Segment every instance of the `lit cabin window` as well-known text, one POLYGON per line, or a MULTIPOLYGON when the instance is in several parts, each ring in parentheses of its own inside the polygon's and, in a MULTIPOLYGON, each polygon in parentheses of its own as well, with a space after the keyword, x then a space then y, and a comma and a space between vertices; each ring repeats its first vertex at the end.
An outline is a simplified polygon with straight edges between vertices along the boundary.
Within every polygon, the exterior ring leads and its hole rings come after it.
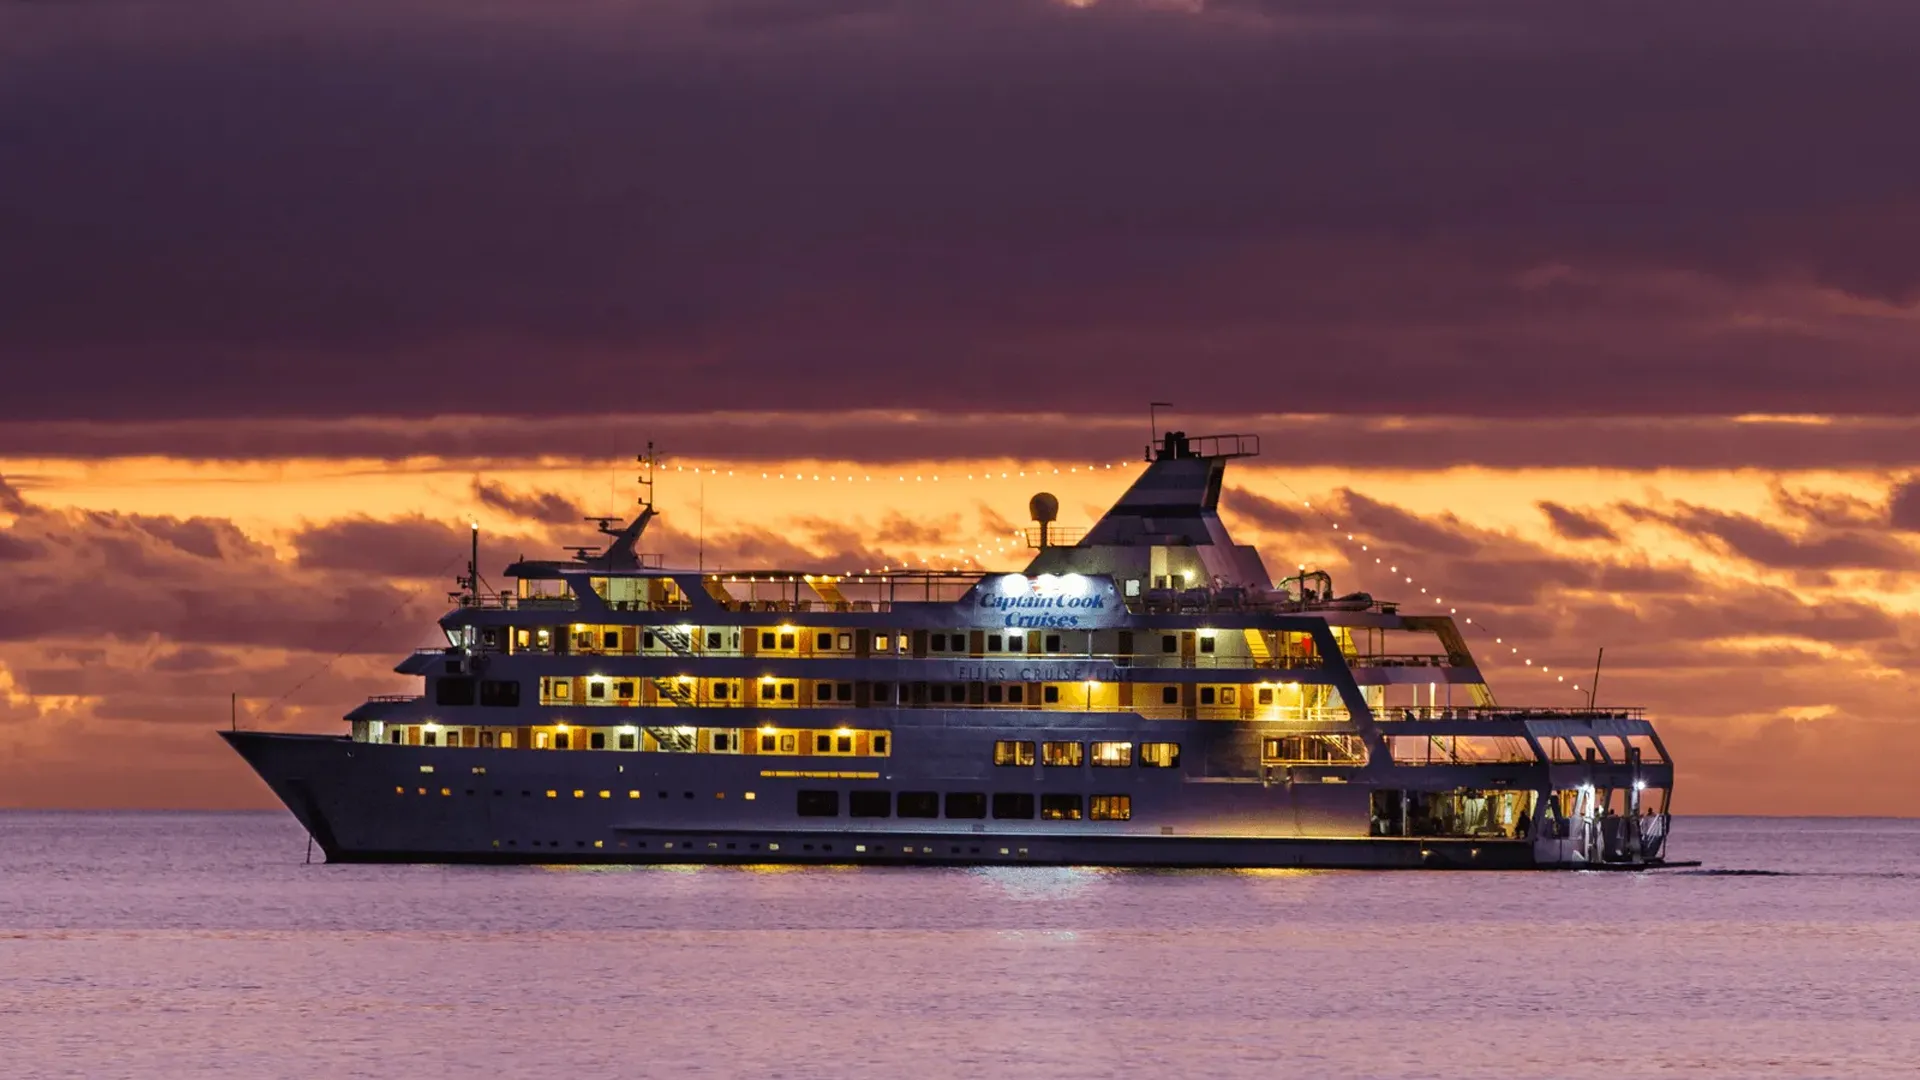
POLYGON ((1089 817, 1093 820, 1107 820, 1123 821, 1131 819, 1131 800, 1129 795, 1095 795, 1090 798, 1089 817))
POLYGON ((853 635, 849 633, 842 633, 838 635, 837 648, 843 651, 848 651, 853 649, 853 635))
POLYGON ((1219 693, 1219 702, 1223 705, 1233 705, 1237 703, 1237 688, 1233 687, 1221 687, 1219 693))
POLYGON ((1000 740, 995 742, 993 762, 997 766, 1031 766, 1035 759, 1035 744, 1030 741, 1000 740))
POLYGON ((1082 797, 1077 794, 1043 794, 1040 798, 1040 815, 1043 820, 1082 820, 1082 797))
POLYGON ((1132 764, 1132 744, 1128 742, 1096 742, 1091 744, 1092 764, 1097 767, 1126 767, 1132 764))
POLYGON ((1042 758, 1044 765, 1052 767, 1079 767, 1082 763, 1084 750, 1080 742, 1049 741, 1043 743, 1042 758))
POLYGON ((1142 767, 1171 768, 1178 766, 1180 757, 1180 747, 1178 743, 1170 742, 1149 742, 1140 744, 1139 751, 1140 763, 1142 767))

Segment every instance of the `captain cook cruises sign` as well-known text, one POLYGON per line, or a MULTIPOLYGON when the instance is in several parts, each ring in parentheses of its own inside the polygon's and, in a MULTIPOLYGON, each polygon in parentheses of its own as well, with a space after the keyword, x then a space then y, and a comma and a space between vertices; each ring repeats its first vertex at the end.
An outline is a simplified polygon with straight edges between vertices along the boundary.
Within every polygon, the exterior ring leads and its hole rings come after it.
POLYGON ((1092 629, 1123 625, 1126 613, 1111 579, 1103 576, 1042 574, 1031 578, 1014 572, 980 581, 961 602, 962 614, 971 625, 1023 629, 1092 629))

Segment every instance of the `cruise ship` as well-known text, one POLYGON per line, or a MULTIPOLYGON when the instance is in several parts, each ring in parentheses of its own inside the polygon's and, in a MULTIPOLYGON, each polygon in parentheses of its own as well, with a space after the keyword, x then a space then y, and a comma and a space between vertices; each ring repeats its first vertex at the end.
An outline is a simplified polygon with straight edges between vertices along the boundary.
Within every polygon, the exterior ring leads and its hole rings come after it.
POLYGON ((374 698, 349 713, 347 734, 221 733, 295 815, 331 862, 1009 864, 1248 868, 1629 869, 1663 865, 1674 767, 1653 725, 1637 707, 1527 707, 1498 702, 1456 621, 1360 593, 1338 595, 1324 571, 1273 579, 1254 547, 1235 543, 1217 511, 1228 462, 1259 453, 1258 436, 1168 433, 1148 446, 1138 477, 1098 522, 1076 536, 1060 529, 1052 496, 1034 496, 1029 564, 1017 572, 672 569, 638 548, 653 511, 651 488, 631 522, 601 521, 606 543, 563 561, 518 561, 505 570, 511 589, 484 589, 476 558, 439 624, 447 643, 409 655, 395 670, 424 680, 421 694, 374 698))

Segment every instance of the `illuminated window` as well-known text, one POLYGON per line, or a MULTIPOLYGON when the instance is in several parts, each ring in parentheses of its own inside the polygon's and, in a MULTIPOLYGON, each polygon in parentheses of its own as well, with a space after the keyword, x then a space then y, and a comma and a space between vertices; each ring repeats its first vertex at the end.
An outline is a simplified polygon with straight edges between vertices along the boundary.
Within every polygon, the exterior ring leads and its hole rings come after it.
POLYGON ((1029 793, 995 793, 992 798, 992 816, 997 819, 1033 819, 1035 812, 1035 797, 1029 793))
POLYGON ((1149 742, 1140 744, 1139 751, 1140 763, 1142 767, 1170 768, 1178 766, 1180 757, 1180 747, 1178 743, 1170 742, 1149 742))
MULTIPOLYGON (((1268 762, 1344 765, 1364 764, 1366 754, 1364 743, 1358 736, 1343 734, 1304 734, 1268 738, 1263 741, 1263 758, 1268 762)), ((1424 744, 1426 739, 1409 739, 1409 743, 1424 744)))
POLYGON ((608 790, 602 790, 598 792, 598 797, 605 799, 609 799, 612 793, 608 790))
POLYGON ((851 650, 853 647, 853 635, 849 633, 842 633, 838 635, 837 648, 843 651, 851 650))
POLYGON ((796 736, 792 734, 781 735, 779 749, 781 753, 791 754, 796 752, 797 742, 796 736))
POLYGON ((404 795, 405 788, 397 785, 396 790, 396 794, 404 795))
POLYGON ((1040 815, 1043 820, 1080 820, 1082 816, 1082 800, 1079 794, 1043 794, 1040 798, 1040 815))
POLYGON ((875 651, 880 652, 890 651, 891 645, 891 638, 887 635, 877 635, 874 639, 874 643, 873 647, 875 651))
POLYGON ((996 766, 1031 766, 1035 759, 1035 744, 1030 741, 1001 740, 995 742, 993 759, 996 766))
POLYGON ((1122 821, 1131 819, 1131 801, 1129 795, 1095 795, 1090 798, 1089 817, 1093 820, 1109 820, 1122 821))
POLYGON ((641 792, 638 790, 629 790, 628 794, 629 800, 636 800, 641 798, 641 792))
POLYGON ((1126 767, 1132 765, 1133 747, 1130 742, 1096 742, 1091 744, 1092 764, 1097 767, 1126 767))
POLYGON ((586 797, 583 789, 575 789, 572 795, 577 799, 586 797))
POLYGON ((1237 703, 1237 688, 1233 687, 1220 687, 1219 701, 1223 705, 1233 705, 1237 703))
POLYGON ((557 791, 552 789, 546 790, 546 797, 551 798, 557 798, 557 791))
POLYGON ((1078 742, 1059 742, 1049 741, 1043 743, 1042 758, 1044 765, 1058 767, 1078 767, 1083 763, 1083 745, 1078 742))

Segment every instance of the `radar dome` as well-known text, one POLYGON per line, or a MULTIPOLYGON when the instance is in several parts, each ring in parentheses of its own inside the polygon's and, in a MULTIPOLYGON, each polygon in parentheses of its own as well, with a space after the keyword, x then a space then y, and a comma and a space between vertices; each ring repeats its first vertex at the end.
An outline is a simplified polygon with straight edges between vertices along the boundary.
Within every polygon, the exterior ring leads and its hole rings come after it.
POLYGON ((1035 495, 1030 499, 1029 506, 1030 515, 1034 521, 1041 523, 1050 523, 1057 520, 1059 508, 1058 498, 1050 493, 1042 492, 1035 495))

